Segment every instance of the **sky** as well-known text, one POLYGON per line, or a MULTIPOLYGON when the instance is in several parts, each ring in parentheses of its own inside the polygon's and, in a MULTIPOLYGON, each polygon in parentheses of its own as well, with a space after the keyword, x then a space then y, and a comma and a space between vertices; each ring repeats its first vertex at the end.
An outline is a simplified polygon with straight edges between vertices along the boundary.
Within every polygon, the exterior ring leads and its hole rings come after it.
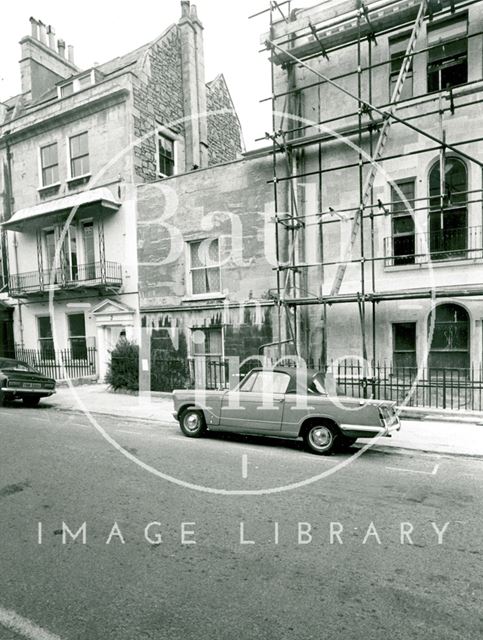
MULTIPOLYGON (((20 49, 19 40, 30 33, 29 17, 33 16, 54 27, 57 36, 74 46, 74 60, 79 67, 86 68, 126 53, 152 40, 181 16, 180 0, 137 0, 131 4, 110 0, 86 0, 74 4, 61 0, 18 0, 8 4, 6 23, 9 29, 4 29, 0 41, 0 101, 20 92, 20 78, 19 69, 20 49)), ((268 0, 194 0, 204 27, 206 81, 213 79, 220 71, 224 74, 241 121, 247 150, 260 145, 254 141, 271 128, 270 103, 260 104, 260 100, 270 95, 270 67, 267 53, 259 53, 262 34, 268 32, 268 14, 249 20, 248 16, 268 7, 268 0)), ((316 0, 297 0, 292 7, 312 6, 316 0)))

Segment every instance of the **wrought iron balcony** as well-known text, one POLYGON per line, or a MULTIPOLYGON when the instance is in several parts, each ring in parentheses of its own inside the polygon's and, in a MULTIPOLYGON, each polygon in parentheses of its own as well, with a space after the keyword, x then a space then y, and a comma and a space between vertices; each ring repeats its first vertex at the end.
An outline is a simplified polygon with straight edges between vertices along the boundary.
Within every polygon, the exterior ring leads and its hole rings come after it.
POLYGON ((34 271, 11 275, 9 279, 9 292, 12 297, 20 298, 45 294, 52 290, 61 291, 70 291, 82 289, 95 289, 99 290, 112 289, 118 289, 122 284, 122 269, 119 263, 104 261, 41 271, 34 271))
POLYGON ((483 258, 482 233, 482 226, 474 226, 439 230, 433 232, 396 235, 384 238, 384 262, 386 267, 406 265, 418 265, 423 263, 432 262, 479 259, 483 258))

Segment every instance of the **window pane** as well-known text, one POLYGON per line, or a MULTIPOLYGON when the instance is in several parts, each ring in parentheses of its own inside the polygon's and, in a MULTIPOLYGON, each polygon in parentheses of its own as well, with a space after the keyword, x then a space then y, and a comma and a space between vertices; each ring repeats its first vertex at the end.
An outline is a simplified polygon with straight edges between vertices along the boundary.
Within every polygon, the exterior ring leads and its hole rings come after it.
POLYGON ((208 292, 219 292, 221 288, 220 279, 220 272, 219 268, 206 269, 208 288, 208 292))
POLYGON ((74 159, 88 154, 88 143, 87 134, 86 132, 70 138, 70 142, 71 158, 74 159))
POLYGON ((207 293, 206 270, 201 269, 199 270, 192 271, 192 290, 193 294, 207 293))
POLYGON ((409 213, 408 206, 410 211, 414 207, 415 189, 415 179, 397 182, 396 181, 397 189, 393 186, 391 186, 391 191, 392 211, 394 213, 402 212, 409 213), (403 201, 402 195, 407 202, 407 203, 403 201))
POLYGON ((71 95, 72 95, 73 91, 73 85, 74 84, 70 83, 66 85, 65 84, 62 88, 61 86, 61 96, 64 97, 71 95))
POLYGON ((271 392, 276 393, 285 393, 288 387, 291 378, 286 374, 280 372, 260 371, 251 391, 260 393, 264 392, 267 393, 271 392))
POLYGON ((201 261, 199 253, 201 242, 192 242, 194 243, 190 243, 191 265, 192 269, 193 268, 204 266, 201 261))
POLYGON ((404 367, 409 367, 413 368, 417 366, 416 349, 416 323, 395 323, 393 326, 393 364, 395 368, 404 367))
POLYGON ((218 265, 219 261, 219 239, 215 239, 210 242, 209 247, 209 263, 218 265))
POLYGON ((39 338, 52 338, 51 320, 49 315, 44 317, 39 317, 38 320, 39 338))
POLYGON ((414 232, 414 222, 412 216, 401 216, 393 218, 393 231, 394 235, 403 234, 408 234, 414 232))
POLYGON ((427 33, 427 37, 428 47, 446 40, 454 40, 462 38, 467 35, 467 17, 465 16, 462 18, 447 20, 428 26, 427 33))
POLYGON ((89 74, 78 79, 79 90, 80 89, 82 89, 86 87, 91 85, 91 78, 90 74, 89 74))
POLYGON ((416 348, 416 323, 397 323, 393 325, 394 333, 394 346, 395 350, 414 351, 416 348))
POLYGON ((158 133, 158 148, 159 170, 160 174, 166 176, 170 176, 174 174, 174 141, 158 133))
POLYGON ((207 330, 205 343, 207 346, 207 353, 214 355, 222 355, 222 332, 220 328, 215 330, 207 330))
POLYGON ((85 336, 85 319, 84 314, 73 314, 68 316, 69 332, 70 337, 74 337, 85 336))

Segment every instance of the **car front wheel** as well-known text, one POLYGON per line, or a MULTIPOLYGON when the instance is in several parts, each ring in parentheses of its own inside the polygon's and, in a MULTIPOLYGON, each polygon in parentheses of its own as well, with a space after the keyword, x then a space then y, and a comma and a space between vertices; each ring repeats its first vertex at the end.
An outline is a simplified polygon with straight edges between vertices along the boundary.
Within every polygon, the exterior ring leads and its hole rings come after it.
POLYGON ((206 430, 206 425, 203 413, 199 410, 190 408, 185 410, 180 417, 180 427, 184 435, 188 437, 195 438, 201 437, 206 430))
POLYGON ((338 435, 336 430, 333 426, 322 423, 309 427, 304 434, 304 441, 307 448, 310 452, 320 455, 328 455, 334 449, 338 435))

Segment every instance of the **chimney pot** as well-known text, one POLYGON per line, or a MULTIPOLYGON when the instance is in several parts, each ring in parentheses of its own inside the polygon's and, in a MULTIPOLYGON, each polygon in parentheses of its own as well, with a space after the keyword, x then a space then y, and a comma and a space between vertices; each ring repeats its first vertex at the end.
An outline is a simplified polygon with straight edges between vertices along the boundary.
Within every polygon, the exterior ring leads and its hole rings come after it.
POLYGON ((48 43, 49 47, 54 50, 55 50, 55 31, 51 25, 49 25, 47 29, 48 43))
POLYGON ((38 23, 36 19, 32 17, 31 16, 29 20, 31 24, 31 35, 34 39, 38 39, 39 36, 38 31, 38 23))
POLYGON ((38 22, 39 30, 39 38, 40 42, 46 45, 47 43, 47 34, 46 25, 41 21, 38 22))
POLYGON ((189 17, 190 13, 190 0, 181 0, 182 17, 189 17))
POLYGON ((61 57, 65 58, 65 49, 66 45, 64 40, 60 39, 59 39, 57 43, 58 52, 61 57))
POLYGON ((68 58, 69 62, 74 63, 74 48, 72 45, 68 45, 67 49, 68 51, 68 58))
POLYGON ((194 19, 198 19, 197 10, 197 9, 196 5, 191 5, 190 12, 191 18, 194 19))

